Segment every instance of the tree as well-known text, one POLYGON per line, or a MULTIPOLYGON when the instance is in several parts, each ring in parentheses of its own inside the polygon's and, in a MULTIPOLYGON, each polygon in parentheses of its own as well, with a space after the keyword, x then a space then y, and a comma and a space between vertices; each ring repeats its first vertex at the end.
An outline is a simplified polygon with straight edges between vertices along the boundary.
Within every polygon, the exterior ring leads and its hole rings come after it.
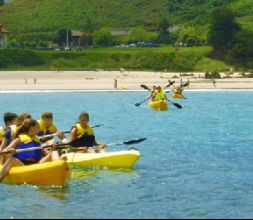
POLYGON ((130 33, 128 39, 129 42, 137 42, 135 43, 143 41, 146 42, 151 42, 155 40, 156 37, 157 39, 157 34, 150 32, 147 31, 141 27, 137 27, 133 29, 130 33))
POLYGON ((67 29, 62 29, 58 31, 54 40, 54 42, 61 46, 65 46, 70 42, 71 42, 71 30, 67 29), (67 35, 68 32, 68 37, 67 35), (68 39, 68 43, 67 42, 68 39))
POLYGON ((231 10, 227 7, 221 7, 223 8, 216 9, 213 14, 211 18, 210 30, 209 31, 208 35, 208 39, 210 43, 213 47, 216 52, 220 52, 225 53, 230 49, 231 49, 235 41, 236 34, 237 34, 240 29, 240 26, 236 23, 235 18, 235 16, 231 10))
POLYGON ((164 17, 159 21, 158 26, 158 36, 156 40, 157 43, 169 43, 170 39, 169 37, 170 33, 170 27, 172 27, 172 26, 168 18, 166 17, 164 17))
POLYGON ((232 53, 235 58, 244 59, 252 59, 253 57, 253 40, 252 42, 253 36, 253 31, 251 30, 242 30, 237 34, 236 38, 236 42, 232 50, 232 53))
POLYGON ((104 28, 103 28, 99 30, 94 32, 93 38, 93 42, 95 46, 105 46, 103 47, 111 46, 113 43, 112 36, 109 30, 108 30, 104 28))
POLYGON ((199 33, 198 32, 194 26, 189 26, 181 30, 178 37, 177 42, 181 42, 185 43, 189 46, 193 46, 199 44, 203 41, 200 37, 199 33))
POLYGON ((170 33, 169 28, 172 26, 168 18, 166 17, 164 17, 159 21, 158 26, 158 30, 160 34, 168 34, 170 33))

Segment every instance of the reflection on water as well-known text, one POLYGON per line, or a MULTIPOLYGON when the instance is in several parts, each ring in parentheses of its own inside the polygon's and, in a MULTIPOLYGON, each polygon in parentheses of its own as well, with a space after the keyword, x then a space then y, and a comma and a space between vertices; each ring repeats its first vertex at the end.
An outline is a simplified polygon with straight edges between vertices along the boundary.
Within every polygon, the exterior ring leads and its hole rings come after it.
POLYGON ((136 173, 136 170, 134 168, 130 169, 122 168, 111 168, 105 167, 95 166, 93 167, 83 168, 77 167, 73 167, 72 170, 71 175, 71 179, 90 179, 90 178, 98 176, 100 174, 109 173, 113 174, 114 173, 120 173, 131 174, 136 173))
POLYGON ((66 199, 68 194, 70 193, 70 188, 68 184, 67 186, 61 187, 37 187, 39 192, 41 192, 45 195, 43 196, 52 197, 59 200, 64 200, 66 199))

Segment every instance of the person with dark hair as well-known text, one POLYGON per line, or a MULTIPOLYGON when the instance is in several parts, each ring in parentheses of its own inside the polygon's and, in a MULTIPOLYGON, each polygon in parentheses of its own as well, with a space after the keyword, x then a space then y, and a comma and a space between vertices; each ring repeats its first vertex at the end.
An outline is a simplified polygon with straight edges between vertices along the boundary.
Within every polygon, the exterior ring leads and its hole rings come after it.
POLYGON ((88 124, 89 120, 89 114, 86 112, 82 112, 79 117, 79 121, 72 127, 70 135, 70 141, 72 141, 76 139, 80 139, 80 143, 81 141, 83 146, 82 148, 83 152, 91 153, 98 152, 103 152, 102 148, 106 147, 106 144, 98 143, 96 140, 93 128, 88 124), (93 148, 95 145, 95 151, 93 148))
POLYGON ((16 123, 18 116, 16 113, 6 112, 3 117, 5 125, 2 127, 0 127, 0 152, 11 140, 11 136, 13 136, 16 130, 16 123))
MULTIPOLYGON (((39 128, 38 136, 42 136, 56 133, 56 134, 61 140, 65 139, 65 137, 63 133, 58 129, 54 121, 53 120, 53 113, 49 112, 44 112, 42 115, 41 119, 38 120, 39 128)), ((42 138, 41 140, 42 142, 46 142, 53 139, 53 137, 49 137, 51 138, 42 138)))
POLYGON ((4 164, 2 169, 0 173, 0 181, 4 179, 12 166, 21 166, 34 164, 39 163, 47 162, 60 159, 57 151, 53 145, 49 152, 42 150, 34 150, 17 153, 16 149, 17 150, 25 149, 35 147, 37 147, 41 145, 40 141, 37 135, 38 131, 38 124, 36 120, 30 119, 25 119, 21 127, 17 128, 16 138, 8 145, 4 151, 10 151, 9 157, 4 164))

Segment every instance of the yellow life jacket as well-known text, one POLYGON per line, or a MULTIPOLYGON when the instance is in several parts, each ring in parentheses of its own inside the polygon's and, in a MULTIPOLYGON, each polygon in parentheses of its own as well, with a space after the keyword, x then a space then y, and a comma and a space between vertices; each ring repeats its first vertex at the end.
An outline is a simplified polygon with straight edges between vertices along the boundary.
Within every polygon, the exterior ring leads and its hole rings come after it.
POLYGON ((0 141, 1 143, 4 137, 4 128, 2 127, 0 127, 0 141))
POLYGON ((57 130, 56 124, 54 122, 48 127, 50 128, 46 128, 45 123, 42 119, 41 119, 37 121, 39 125, 39 134, 40 136, 44 135, 51 134, 55 133, 57 130))
POLYGON ((11 130, 11 136, 13 139, 16 135, 17 131, 17 126, 16 125, 12 125, 10 126, 11 130))
POLYGON ((161 89, 161 91, 156 95, 155 100, 156 101, 160 101, 165 99, 165 93, 163 89, 161 89))
POLYGON ((88 125, 86 128, 84 128, 79 124, 81 123, 77 123, 75 126, 77 129, 77 134, 78 136, 82 135, 80 136, 87 135, 94 135, 94 133, 93 128, 88 125))
POLYGON ((178 87, 175 87, 173 91, 174 93, 182 95, 183 89, 183 87, 182 89, 179 85, 178 87))
POLYGON ((40 142, 40 140, 38 136, 37 135, 32 138, 29 136, 25 134, 21 134, 17 137, 19 137, 20 141, 21 142, 25 144, 27 144, 31 142, 41 143, 40 142))
MULTIPOLYGON (((38 136, 32 137, 32 138, 26 134, 20 134, 19 136, 20 142, 19 147, 18 145, 17 150, 31 148, 35 147, 39 147, 40 145, 40 141, 38 136)), ((42 159, 43 155, 42 150, 38 149, 39 150, 34 150, 30 151, 20 152, 15 154, 14 157, 25 163, 26 160, 29 159, 34 159, 36 163, 37 162, 42 159)))
MULTIPOLYGON (((9 127, 11 130, 11 136, 13 139, 16 135, 17 130, 17 126, 16 125, 12 125, 9 127)), ((6 132, 3 127, 0 127, 0 142, 2 142, 4 138, 5 132, 6 132)))

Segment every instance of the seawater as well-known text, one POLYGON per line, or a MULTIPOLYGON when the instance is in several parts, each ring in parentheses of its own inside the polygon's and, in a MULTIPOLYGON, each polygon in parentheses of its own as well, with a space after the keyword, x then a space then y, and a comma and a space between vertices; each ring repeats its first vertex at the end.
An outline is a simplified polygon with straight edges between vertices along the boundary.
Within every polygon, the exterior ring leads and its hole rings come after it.
MULTIPOLYGON (((0 114, 9 111, 18 113, 29 112, 35 119, 39 119, 43 111, 52 111, 58 127, 64 130, 69 130, 78 119, 80 112, 85 111, 89 112, 91 125, 104 124, 95 129, 97 140, 106 143, 112 143, 147 137, 146 141, 135 145, 140 151, 142 156, 137 162, 134 169, 78 169, 74 168, 70 184, 62 189, 24 185, 19 186, 0 183, 0 218, 156 218, 253 218, 253 139, 252 135, 253 111, 253 92, 243 91, 189 92, 185 91, 186 100, 172 100, 184 107, 180 110, 171 104, 168 112, 157 112, 150 109, 145 102, 139 108, 133 105, 142 101, 148 94, 144 92, 96 92, 84 93, 80 92, 72 93, 0 93, 0 114)), ((108 147, 111 151, 127 149, 127 146, 108 147)))

